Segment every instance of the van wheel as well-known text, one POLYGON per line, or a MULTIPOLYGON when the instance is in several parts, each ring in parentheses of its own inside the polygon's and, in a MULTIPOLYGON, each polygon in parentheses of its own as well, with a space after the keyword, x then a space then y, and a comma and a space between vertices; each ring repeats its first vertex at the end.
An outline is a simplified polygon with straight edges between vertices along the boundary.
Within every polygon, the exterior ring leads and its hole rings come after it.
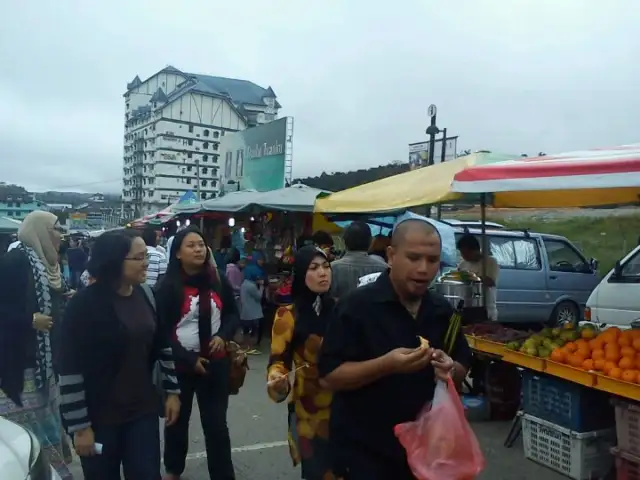
POLYGON ((567 323, 577 324, 580 320, 580 312, 578 307, 573 301, 563 301, 556 306, 553 311, 549 320, 549 326, 558 326, 567 323))

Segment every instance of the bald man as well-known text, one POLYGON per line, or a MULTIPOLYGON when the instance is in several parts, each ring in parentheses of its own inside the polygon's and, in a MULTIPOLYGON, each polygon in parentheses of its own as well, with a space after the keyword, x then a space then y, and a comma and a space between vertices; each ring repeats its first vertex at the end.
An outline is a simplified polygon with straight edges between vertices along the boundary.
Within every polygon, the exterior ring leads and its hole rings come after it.
POLYGON ((324 337, 319 365, 319 374, 324 385, 335 392, 330 425, 330 439, 336 453, 334 467, 336 475, 344 474, 348 480, 414 480, 406 459, 406 453, 394 435, 393 428, 397 424, 415 420, 425 404, 433 399, 436 380, 446 380, 451 376, 461 383, 471 358, 471 352, 461 331, 456 337, 451 357, 443 352, 445 339, 453 309, 444 296, 428 290, 440 267, 441 239, 434 226, 426 221, 411 218, 397 224, 388 253, 389 270, 381 274, 375 282, 358 288, 340 301, 336 318, 332 320, 324 337), (420 348, 420 336, 430 341, 430 348, 420 348))

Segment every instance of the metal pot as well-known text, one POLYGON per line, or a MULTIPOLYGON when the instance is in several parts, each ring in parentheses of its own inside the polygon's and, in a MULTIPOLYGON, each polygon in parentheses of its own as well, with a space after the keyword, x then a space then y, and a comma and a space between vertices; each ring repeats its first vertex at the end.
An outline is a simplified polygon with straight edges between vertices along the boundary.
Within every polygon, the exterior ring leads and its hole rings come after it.
POLYGON ((449 302, 456 308, 459 306, 461 299, 464 303, 464 308, 477 307, 484 307, 483 286, 480 277, 471 272, 454 271, 450 271, 438 278, 435 283, 434 290, 446 297, 449 302))

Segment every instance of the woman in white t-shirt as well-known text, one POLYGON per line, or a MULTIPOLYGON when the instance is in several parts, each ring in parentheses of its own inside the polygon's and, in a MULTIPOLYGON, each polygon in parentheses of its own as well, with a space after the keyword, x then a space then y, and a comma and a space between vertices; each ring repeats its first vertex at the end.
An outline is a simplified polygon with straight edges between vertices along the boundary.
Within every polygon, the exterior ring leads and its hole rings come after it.
POLYGON ((463 259, 457 269, 474 273, 481 277, 486 288, 486 297, 485 301, 489 320, 498 321, 497 298, 497 289, 496 287, 499 274, 499 266, 495 258, 488 255, 486 256, 482 253, 478 239, 473 235, 469 234, 465 234, 457 241, 457 247, 463 259), (483 260, 485 263, 485 270, 483 275, 483 260))

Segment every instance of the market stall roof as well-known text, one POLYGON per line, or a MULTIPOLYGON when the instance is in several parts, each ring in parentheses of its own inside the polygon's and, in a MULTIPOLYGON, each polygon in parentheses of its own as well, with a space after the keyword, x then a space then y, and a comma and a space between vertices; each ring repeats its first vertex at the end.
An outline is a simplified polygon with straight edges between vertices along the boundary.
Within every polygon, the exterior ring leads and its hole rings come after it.
POLYGON ((266 192, 260 192, 253 190, 247 190, 228 193, 223 196, 203 202, 202 206, 207 211, 213 211, 234 213, 255 210, 302 212, 312 212, 317 198, 330 193, 323 190, 312 188, 302 184, 297 184, 292 186, 266 192))
POLYGON ((0 233, 12 233, 17 232, 20 226, 21 222, 17 220, 5 217, 0 217, 0 233))
POLYGON ((538 208, 583 207, 605 205, 637 204, 640 200, 640 144, 631 144, 616 147, 570 152, 466 168, 455 175, 451 190, 465 194, 492 193, 492 204, 497 207, 531 207, 538 208))
MULTIPOLYGON (((451 202, 463 199, 463 194, 451 192, 451 183, 455 174, 471 166, 489 164, 517 158, 517 156, 485 152, 478 152, 466 156, 460 157, 450 161, 396 175, 338 192, 317 200, 313 211, 326 214, 337 213, 380 213, 395 212, 422 205, 451 202)), ((468 201, 475 201, 476 196, 468 201)))

